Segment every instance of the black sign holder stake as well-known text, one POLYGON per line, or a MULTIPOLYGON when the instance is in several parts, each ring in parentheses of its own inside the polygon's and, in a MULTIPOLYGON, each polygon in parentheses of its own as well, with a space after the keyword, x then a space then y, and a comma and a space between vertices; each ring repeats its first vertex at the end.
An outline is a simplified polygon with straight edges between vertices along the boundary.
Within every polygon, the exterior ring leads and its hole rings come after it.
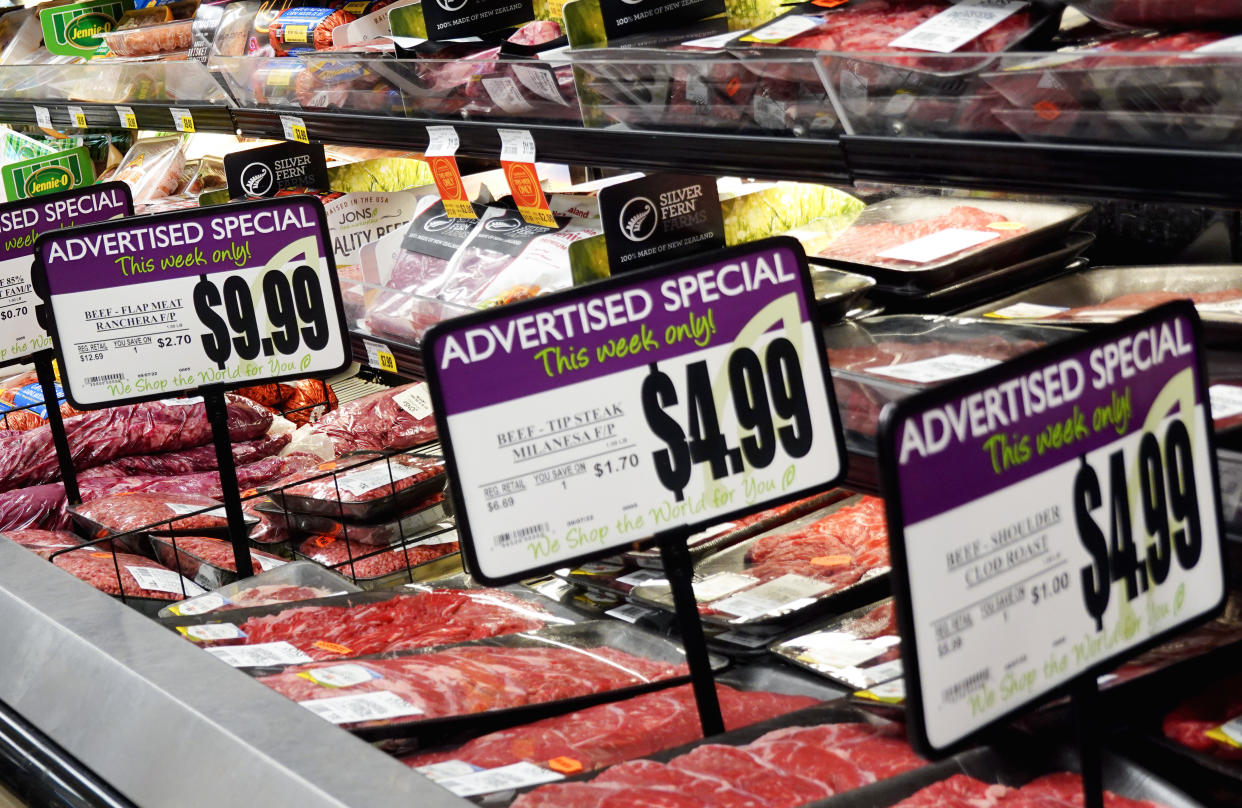
POLYGON ((1095 676, 1090 674, 1081 677, 1074 683, 1071 698, 1075 724, 1085 803, 1085 808, 1100 808, 1104 807, 1101 751, 1102 737, 1100 717, 1098 683, 1095 676))
POLYGON ((38 381, 42 389, 48 422, 52 435, 64 488, 69 506, 80 505, 81 499, 72 455, 59 406, 59 399, 56 391, 55 372, 53 365, 54 355, 51 351, 41 351, 33 356, 38 381))
POLYGON ((675 609, 704 737, 720 734, 725 730, 704 633, 692 585, 693 564, 688 549, 687 540, 690 532, 682 530, 671 530, 656 535, 655 540, 660 550, 663 567, 674 599, 675 609))
POLYGON ((229 535, 233 548, 238 575, 243 578, 251 577, 254 572, 248 540, 248 531, 245 526, 242 504, 228 427, 227 407, 222 389, 215 388, 202 391, 208 421, 211 426, 213 443, 216 455, 223 501, 227 518, 229 535))

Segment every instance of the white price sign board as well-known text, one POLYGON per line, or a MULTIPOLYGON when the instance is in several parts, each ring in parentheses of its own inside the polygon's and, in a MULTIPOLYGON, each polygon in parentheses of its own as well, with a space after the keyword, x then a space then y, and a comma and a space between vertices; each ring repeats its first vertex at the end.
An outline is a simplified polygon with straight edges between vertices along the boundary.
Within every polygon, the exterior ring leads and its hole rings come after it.
POLYGON ((188 390, 214 386, 239 386, 341 371, 351 361, 338 285, 322 205, 314 198, 291 196, 206 209, 183 211, 91 225, 42 235, 37 242, 36 287, 47 301, 67 397, 74 406, 88 408, 163 397, 188 390))
POLYGON ((39 301, 31 282, 37 236, 46 232, 129 216, 133 213, 130 188, 122 182, 111 182, 54 194, 34 197, 0 205, 0 229, 3 233, 3 243, 0 247, 0 366, 24 360, 35 353, 52 348, 52 339, 37 319, 36 311, 39 301))
POLYGON ((1195 310, 1188 302, 1176 302, 905 400, 883 413, 880 434, 880 464, 888 510, 893 569, 913 739, 930 753, 957 749, 980 730, 1046 698, 1083 676, 1093 677, 1219 611, 1227 594, 1213 434, 1195 310))
POLYGON ((844 474, 843 445, 802 249, 794 239, 780 238, 750 244, 443 323, 428 333, 423 351, 441 437, 445 447, 467 561, 473 574, 488 583, 502 583, 598 557, 666 531, 694 532, 755 510, 825 489, 844 474))

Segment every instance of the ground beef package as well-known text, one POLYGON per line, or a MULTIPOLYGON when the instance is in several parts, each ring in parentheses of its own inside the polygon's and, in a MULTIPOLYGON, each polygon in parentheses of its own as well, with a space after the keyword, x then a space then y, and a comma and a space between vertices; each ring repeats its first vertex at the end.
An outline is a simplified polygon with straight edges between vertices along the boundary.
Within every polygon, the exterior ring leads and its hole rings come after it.
MULTIPOLYGON (((34 552, 42 557, 47 558, 57 551, 82 547, 82 539, 75 534, 61 530, 25 529, 5 531, 2 536, 34 552)), ((112 549, 109 542, 103 542, 99 544, 91 545, 90 549, 99 551, 112 549)))
MULTIPOLYGON (((207 445, 190 449, 151 455, 140 455, 118 459, 84 472, 84 476, 132 476, 149 475, 153 476, 189 474, 217 470, 217 459, 214 445, 207 445)), ((290 433, 279 435, 269 435, 253 440, 232 444, 233 462, 239 466, 251 463, 277 454, 290 440, 290 433)))
MULTIPOLYGON (((175 537, 154 537, 151 542, 157 559, 166 566, 190 578, 202 586, 213 589, 238 580, 236 562, 232 543, 224 539, 198 536, 179 536, 175 537)), ((286 561, 276 556, 259 551, 251 550, 251 558, 256 572, 263 572, 283 565, 286 561)))
POLYGON ((401 454, 364 462, 369 452, 351 456, 338 462, 329 462, 282 480, 267 494, 278 504, 289 511, 347 518, 365 522, 394 519, 402 511, 422 501, 432 492, 444 488, 444 461, 442 457, 401 454))
POLYGON ((317 562, 367 588, 374 588, 387 582, 388 576, 402 573, 411 580, 414 576, 409 571, 421 565, 458 552, 460 548, 455 531, 444 533, 387 549, 328 536, 313 536, 297 547, 296 553, 306 559, 317 562))
MULTIPOLYGON (((215 470, 175 476, 159 476, 88 477, 78 480, 82 498, 87 501, 110 495, 131 492, 156 493, 166 495, 197 495, 219 499, 222 495, 219 473, 215 470)), ((284 457, 268 457, 236 468, 236 476, 239 487, 244 491, 266 485, 296 472, 312 468, 320 462, 318 458, 303 454, 291 454, 284 457)))
POLYGON ((56 556, 52 563, 106 593, 134 598, 172 601, 204 593, 202 588, 155 561, 134 554, 105 552, 83 549, 56 556))
POLYGON ((429 392, 426 384, 421 382, 374 393, 348 403, 325 415, 310 428, 313 432, 330 440, 338 456, 350 452, 396 450, 407 449, 434 440, 437 435, 429 392))

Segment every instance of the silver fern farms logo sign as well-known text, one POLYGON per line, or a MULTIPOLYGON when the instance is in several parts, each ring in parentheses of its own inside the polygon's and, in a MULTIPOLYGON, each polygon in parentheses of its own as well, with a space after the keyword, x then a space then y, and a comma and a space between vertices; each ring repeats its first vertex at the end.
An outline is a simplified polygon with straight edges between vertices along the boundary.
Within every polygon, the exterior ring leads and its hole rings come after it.
POLYGON ((620 230, 630 241, 637 242, 644 241, 656 232, 659 222, 659 217, 655 204, 649 199, 640 196, 632 199, 623 206, 619 218, 620 230))

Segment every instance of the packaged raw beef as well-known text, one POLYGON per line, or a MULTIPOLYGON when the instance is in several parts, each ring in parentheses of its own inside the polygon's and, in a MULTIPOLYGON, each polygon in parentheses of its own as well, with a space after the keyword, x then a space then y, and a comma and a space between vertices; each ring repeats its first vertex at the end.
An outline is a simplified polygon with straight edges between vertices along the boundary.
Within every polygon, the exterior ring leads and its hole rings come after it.
POLYGON ((411 541, 434 529, 451 525, 445 492, 441 491, 418 502, 398 515, 393 520, 370 523, 356 523, 327 516, 293 512, 269 513, 259 513, 281 525, 287 525, 289 530, 320 536, 327 536, 365 545, 384 546, 411 541))
POLYGON ((421 502, 444 487, 444 459, 439 456, 399 454, 386 457, 377 453, 367 452, 328 462, 281 480, 265 493, 284 510, 371 522, 384 521, 395 517, 402 511, 421 502))
POLYGON ((0 530, 12 530, 24 528, 37 528, 49 530, 59 530, 67 528, 72 524, 72 517, 68 511, 68 505, 63 486, 60 482, 15 489, 0 493, 0 530))
POLYGON ((248 619, 240 627, 246 635, 245 644, 289 642, 316 660, 327 660, 367 654, 376 654, 458 643, 538 629, 552 622, 563 622, 548 614, 537 604, 497 590, 465 590, 442 589, 410 594, 395 595, 386 599, 341 606, 308 606, 283 609, 272 614, 248 619))
MULTIPOLYGON (((170 399, 89 412, 66 419, 64 423, 76 469, 85 470, 119 457, 185 449, 205 445, 211 441, 211 430, 201 401, 170 399)), ((0 490, 53 481, 60 476, 49 426, 7 436, 0 441, 0 490)), ((232 440, 243 441, 258 438, 266 432, 272 421, 272 415, 248 400, 230 395, 227 399, 229 431, 232 440)))
POLYGON ((292 527, 285 515, 271 500, 265 497, 256 497, 243 501, 243 511, 247 516, 257 519, 258 523, 251 531, 248 538, 255 545, 280 545, 290 540, 292 527))
POLYGON ((1238 742, 1237 718, 1242 715, 1242 676, 1234 676, 1220 681, 1203 691, 1190 696, 1164 717, 1163 732, 1166 737, 1188 748, 1227 760, 1242 760, 1242 743, 1238 742))
MULTIPOLYGON (((103 476, 172 475, 181 475, 217 469, 217 459, 214 445, 207 445, 178 451, 118 458, 88 471, 98 474, 102 472, 103 476)), ((232 445, 232 452, 235 464, 243 465, 276 455, 290 440, 290 433, 268 435, 254 440, 238 442, 232 445)))
POLYGON ((317 562, 350 579, 365 589, 379 588, 402 581, 413 581, 448 573, 452 567, 461 565, 457 554, 460 549, 456 531, 449 530, 418 538, 400 545, 382 548, 328 536, 315 536, 304 541, 296 548, 295 555, 317 562), (446 565, 430 563, 445 558, 446 565), (424 565, 428 565, 428 569, 419 570, 424 565))
POLYGON ((157 614, 160 618, 193 616, 212 612, 289 603, 359 592, 360 589, 344 578, 326 570, 319 565, 305 561, 291 561, 248 578, 225 585, 208 593, 166 607, 157 614))
MULTIPOLYGON (((142 475, 117 477, 105 476, 84 476, 79 479, 79 486, 83 500, 87 501, 110 495, 138 492, 177 496, 194 495, 216 498, 223 496, 218 471, 209 471, 175 476, 142 475)), ((269 457, 236 467, 236 482, 243 491, 267 485, 297 472, 316 467, 320 458, 303 454, 291 454, 283 457, 269 457)))
POLYGON ((816 630, 784 640, 772 646, 772 652, 781 657, 853 690, 867 689, 902 676, 902 664, 900 660, 900 639, 896 623, 894 603, 890 598, 880 603, 864 607, 830 621, 816 630))
POLYGON ((425 383, 420 382, 375 393, 347 403, 325 415, 310 427, 313 433, 324 436, 332 442, 338 456, 349 452, 368 451, 402 450, 435 440, 436 432, 430 396, 425 383))
MULTIPOLYGON (((939 808, 943 806, 986 806, 998 808, 1026 808, 1030 806, 1071 806, 1084 804, 1082 777, 1076 774, 1064 772, 1040 777, 1019 788, 985 782, 963 774, 957 774, 923 789, 894 805, 893 808, 939 808)), ((1104 791, 1104 804, 1110 808, 1163 808, 1159 803, 1128 798, 1110 791, 1104 791)))
POLYGON ((204 593, 202 588, 160 564, 147 558, 123 552, 115 553, 84 549, 60 554, 51 559, 54 564, 90 584, 99 590, 111 595, 123 596, 127 599, 169 601, 204 593))
POLYGON ((118 536, 117 542, 131 552, 146 552, 144 538, 148 531, 170 534, 227 533, 228 525, 222 504, 217 500, 206 497, 189 495, 169 495, 136 492, 106 496, 88 501, 70 509, 73 518, 90 537, 118 536))
MULTIPOLYGON (((417 753, 402 758, 403 763, 416 768, 455 760, 484 768, 494 768, 524 761, 544 766, 560 764, 562 771, 588 772, 698 740, 703 735, 691 685, 682 685, 484 735, 451 750, 417 753)), ((760 691, 746 693, 718 683, 716 689, 726 730, 733 730, 816 704, 815 698, 760 691)))
MULTIPOLYGON (((238 579, 235 557, 231 542, 223 539, 200 536, 177 536, 161 537, 153 536, 150 541, 157 560, 193 580, 204 588, 215 589, 238 579)), ((267 571, 285 564, 286 560, 273 555, 252 549, 251 556, 255 571, 267 571)))
POLYGON ((260 682, 334 723, 356 726, 367 723, 373 712, 360 714, 341 698, 365 696, 382 699, 394 708, 384 723, 467 715, 579 697, 644 685, 685 674, 685 668, 605 647, 576 648, 561 644, 536 647, 465 646, 386 659, 369 659, 346 663, 325 662, 288 667, 283 673, 258 678, 260 682))
POLYGON ((699 805, 744 806, 751 808, 784 808, 807 804, 925 766, 905 741, 898 725, 848 722, 778 728, 744 744, 709 743, 664 762, 637 760, 615 765, 589 781, 546 785, 518 797, 512 808, 563 808, 570 805, 661 806, 699 805))
POLYGON ((338 26, 357 19, 356 15, 342 8, 303 6, 286 9, 269 25, 268 33, 271 46, 276 56, 296 56, 332 47, 332 31, 338 26))
MULTIPOLYGON (((75 534, 61 530, 25 529, 5 530, 0 535, 28 549, 45 558, 50 557, 54 552, 81 547, 82 539, 75 534)), ((108 541, 100 544, 91 545, 90 549, 98 551, 113 549, 108 541)))

